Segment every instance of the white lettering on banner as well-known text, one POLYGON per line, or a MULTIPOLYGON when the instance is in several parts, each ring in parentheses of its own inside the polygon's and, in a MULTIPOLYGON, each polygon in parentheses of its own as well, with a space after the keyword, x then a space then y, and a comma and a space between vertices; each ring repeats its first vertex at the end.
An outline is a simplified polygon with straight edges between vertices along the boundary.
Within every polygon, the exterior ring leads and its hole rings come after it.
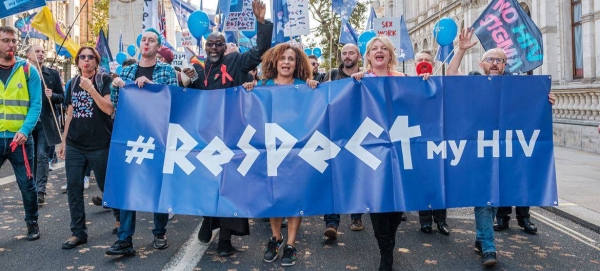
POLYGON ((437 145, 432 141, 427 141, 427 159, 434 159, 434 153, 438 155, 441 153, 442 155, 442 159, 447 159, 447 145, 450 145, 451 150, 455 158, 451 162, 451 166, 457 166, 462 156, 463 151, 467 141, 465 140, 460 140, 459 146, 456 145, 456 141, 451 140, 449 141, 441 141, 439 145, 437 145))
POLYGON ((31 0, 7 0, 9 1, 4 1, 5 9, 8 10, 9 10, 18 6, 25 3, 29 2, 31 0))
POLYGON ((532 154, 534 149, 537 138, 539 136, 540 130, 534 130, 533 134, 530 140, 529 145, 526 141, 522 130, 517 130, 516 132, 521 146, 523 150, 526 157, 531 157, 532 154))
POLYGON ((449 142, 448 140, 451 149, 454 156, 454 158, 451 162, 451 165, 454 166, 458 165, 459 161, 460 162, 467 140, 460 140, 459 146, 456 145, 456 141, 452 140, 450 140, 449 142))
POLYGON ((335 158, 342 148, 336 145, 321 133, 317 130, 312 136, 304 147, 299 153, 298 156, 300 157, 320 172, 323 173, 329 165, 326 161, 335 158))
POLYGON ((277 176, 277 169, 284 159, 289 153, 298 140, 282 128, 282 127, 275 123, 265 123, 265 143, 267 151, 267 170, 268 176, 277 176), (279 148, 277 148, 277 138, 281 141, 279 148))
POLYGON ((404 169, 412 169, 412 161, 410 143, 410 139, 421 136, 420 125, 409 127, 408 122, 408 116, 398 116, 389 131, 390 135, 391 141, 394 142, 400 141, 403 158, 404 169))
POLYGON ((196 168, 185 156, 199 143, 181 126, 182 125, 170 123, 167 137, 165 155, 163 169, 163 173, 173 174, 175 163, 188 175, 196 168), (177 149, 178 141, 182 141, 182 146, 177 149))
POLYGON ((136 141, 127 141, 127 146, 132 148, 131 150, 127 150, 125 154, 127 163, 131 163, 134 158, 137 158, 136 161, 137 164, 141 164, 144 159, 154 159, 154 154, 148 152, 155 149, 154 138, 150 136, 145 144, 144 141, 144 137, 140 135, 136 141))
POLYGON ((347 150, 358 158, 374 170, 380 165, 381 161, 376 157, 365 149, 361 144, 368 135, 371 134, 378 138, 384 129, 372 120, 367 117, 359 127, 352 137, 349 140, 345 147, 347 150))
MULTIPOLYGON (((499 144, 499 130, 493 130, 493 140, 484 140, 485 131, 478 131, 478 158, 484 158, 484 147, 492 147, 493 157, 500 157, 499 144)), ((524 134, 522 130, 516 130, 515 132, 517 136, 522 149, 526 157, 531 157, 538 137, 541 130, 534 130, 529 142, 529 144, 526 140, 524 134)), ((504 141, 506 148, 506 157, 513 157, 513 149, 512 138, 513 130, 506 130, 506 136, 504 141)))
POLYGON ((246 155, 246 156, 241 163, 237 170, 243 176, 245 176, 258 157, 260 153, 256 148, 250 145, 250 141, 253 136, 256 132, 256 131, 252 126, 248 125, 245 130, 240 139, 237 145, 246 155))
POLYGON ((494 157, 499 157, 499 131, 494 129, 493 134, 493 139, 491 140, 484 140, 485 136, 484 137, 485 133, 484 131, 478 131, 477 147, 478 151, 478 158, 483 158, 484 156, 484 148, 487 147, 492 147, 493 158, 494 157))
POLYGON ((215 136, 211 141, 196 157, 215 177, 224 169, 220 166, 230 162, 234 155, 234 154, 226 145, 221 139, 215 136), (215 153, 219 153, 216 156, 215 153))
POLYGON ((441 153, 442 159, 446 159, 447 157, 447 152, 446 141, 441 141, 439 145, 437 145, 432 141, 428 141, 427 144, 427 159, 433 159, 434 157, 434 153, 438 155, 441 153))
POLYGON ((505 134, 505 140, 506 152, 505 156, 508 157, 513 157, 512 146, 512 130, 507 130, 505 134))

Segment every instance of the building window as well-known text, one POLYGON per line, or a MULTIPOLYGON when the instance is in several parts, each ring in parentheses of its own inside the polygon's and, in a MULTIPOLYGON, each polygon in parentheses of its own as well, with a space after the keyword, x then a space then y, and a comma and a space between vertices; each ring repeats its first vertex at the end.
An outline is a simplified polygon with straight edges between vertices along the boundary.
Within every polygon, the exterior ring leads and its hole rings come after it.
POLYGON ((583 78, 583 61, 582 26, 581 22, 582 12, 582 7, 581 0, 572 0, 572 26, 573 48, 573 55, 574 69, 573 78, 578 79, 583 78))

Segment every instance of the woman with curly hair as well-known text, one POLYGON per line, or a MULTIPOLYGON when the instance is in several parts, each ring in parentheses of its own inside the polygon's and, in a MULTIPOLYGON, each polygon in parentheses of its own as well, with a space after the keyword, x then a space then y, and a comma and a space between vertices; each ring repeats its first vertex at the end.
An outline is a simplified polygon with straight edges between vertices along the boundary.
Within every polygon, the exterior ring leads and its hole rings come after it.
MULTIPOLYGON (((318 81, 312 79, 312 67, 305 53, 299 48, 286 43, 282 43, 268 50, 262 57, 261 69, 262 75, 262 80, 258 82, 258 84, 265 85, 278 85, 301 84, 305 83, 314 89, 318 85, 318 81)), ((256 83, 248 82, 243 85, 247 91, 251 91, 256 83)))

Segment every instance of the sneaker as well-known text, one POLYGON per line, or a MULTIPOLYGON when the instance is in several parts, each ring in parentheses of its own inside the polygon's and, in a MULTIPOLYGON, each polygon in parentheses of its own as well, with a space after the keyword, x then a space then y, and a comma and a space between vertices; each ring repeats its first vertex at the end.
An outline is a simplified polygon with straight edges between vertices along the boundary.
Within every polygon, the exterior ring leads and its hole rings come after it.
POLYGON ((104 253, 107 255, 134 255, 135 251, 131 242, 126 241, 118 240, 104 253))
POLYGON ((65 185, 61 187, 61 192, 63 193, 67 193, 67 184, 65 184, 65 185))
POLYGON ((283 248, 283 237, 281 234, 280 239, 281 240, 276 240, 276 236, 275 238, 274 236, 270 238, 264 253, 264 261, 267 262, 272 262, 276 260, 278 253, 279 250, 283 248))
POLYGON ((93 196, 92 199, 92 203, 97 206, 102 206, 102 197, 97 196, 93 196))
POLYGON ((53 171, 54 169, 53 164, 52 166, 52 162, 49 162, 49 171, 53 171))
POLYGON ((89 187, 89 178, 90 177, 86 176, 84 178, 84 189, 88 189, 89 187))
POLYGON ((337 226, 332 224, 329 224, 324 232, 324 235, 329 238, 332 239, 336 239, 337 237, 337 226))
POLYGON ((232 245, 231 242, 231 240, 219 240, 217 248, 217 252, 220 257, 228 257, 234 254, 236 250, 235 249, 232 245))
POLYGON ((45 202, 45 193, 43 192, 39 192, 37 193, 38 199, 38 204, 46 203, 45 202))
POLYGON ((175 215, 174 213, 170 212, 168 212, 168 220, 172 220, 175 215))
POLYGON ((483 266, 492 266, 497 264, 496 253, 494 252, 487 252, 483 254, 483 256, 481 262, 483 266))
POLYGON ((291 266, 295 265, 297 259, 296 254, 297 251, 296 250, 293 246, 289 245, 286 245, 285 249, 284 249, 282 258, 281 259, 281 265, 284 266, 291 266))
POLYGON ((363 230, 363 226, 362 221, 361 219, 356 219, 352 221, 350 229, 353 231, 359 231, 363 230))
POLYGON ((29 241, 31 241, 39 239, 40 237, 39 227, 37 222, 33 222, 35 223, 27 223, 27 235, 26 239, 29 241))
POLYGON ((113 234, 117 234, 120 227, 120 223, 121 222, 117 221, 115 223, 115 228, 113 228, 112 233, 113 234))
POLYGON ((154 238, 153 244, 154 248, 159 249, 164 249, 168 247, 168 244, 167 239, 164 234, 162 235, 155 235, 154 238))

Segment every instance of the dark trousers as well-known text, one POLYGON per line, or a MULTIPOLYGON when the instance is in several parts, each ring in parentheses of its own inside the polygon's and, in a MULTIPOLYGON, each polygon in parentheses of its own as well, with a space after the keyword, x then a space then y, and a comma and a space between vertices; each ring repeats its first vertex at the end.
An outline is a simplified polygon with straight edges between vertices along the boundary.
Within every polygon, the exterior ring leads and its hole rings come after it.
MULTIPOLYGON (((121 216, 120 220, 121 222, 117 235, 119 240, 125 241, 132 242, 132 238, 135 232, 136 224, 136 211, 125 210, 121 210, 120 214, 121 216)), ((154 213, 154 228, 151 232, 155 235, 164 235, 166 232, 166 228, 168 221, 168 213, 154 213)))
POLYGON ((392 255, 394 250, 395 244, 395 239, 397 230, 401 222, 402 212, 392 212, 388 213, 370 213, 371 222, 373 227, 375 237, 377 240, 381 255, 382 256, 388 255, 392 255))
MULTIPOLYGON (((5 160, 9 160, 14 170, 16 181, 21 192, 25 215, 25 221, 29 224, 36 223, 38 218, 38 212, 37 193, 34 180, 33 178, 28 178, 23 152, 23 148, 20 144, 13 153, 10 146, 13 139, 12 137, 9 138, 0 138, 0 165, 4 164, 5 160)), ((34 144, 33 140, 30 136, 25 143, 25 150, 28 162, 33 166, 34 158, 33 146, 34 144)))
POLYGON ((420 224, 423 225, 427 224, 432 226, 432 222, 439 223, 445 223, 446 221, 447 213, 447 209, 436 209, 438 210, 433 210, 419 211, 419 216, 420 224), (433 216, 433 221, 432 219, 433 216))
MULTIPOLYGON (((515 207, 516 217, 518 221, 519 221, 525 218, 530 218, 530 212, 529 214, 530 207, 528 206, 517 206, 515 207)), ((498 219, 502 218, 511 217, 510 216, 512 212, 512 207, 508 206, 510 207, 499 207, 497 213, 496 218, 498 219)))
MULTIPOLYGON (((66 150, 65 165, 67 181, 67 193, 71 219, 71 226, 72 235, 82 239, 87 239, 87 232, 85 210, 83 181, 85 169, 90 164, 95 173, 97 183, 101 191, 104 191, 104 188, 108 158, 108 149, 89 151, 85 151, 69 145, 67 145, 66 150)), ((113 209, 113 214, 119 222, 119 209, 113 209)))
MULTIPOLYGON (((324 217, 325 224, 326 226, 333 225, 337 227, 339 227, 340 220, 341 218, 340 214, 325 214, 324 217)), ((362 214, 360 213, 356 214, 351 214, 351 220, 362 219, 362 214)))
POLYGON ((32 136, 34 141, 34 146, 36 157, 35 162, 33 166, 33 171, 35 179, 36 187, 37 192, 45 193, 46 189, 46 185, 48 180, 49 165, 48 152, 48 147, 44 131, 42 125, 39 121, 32 132, 32 136))

